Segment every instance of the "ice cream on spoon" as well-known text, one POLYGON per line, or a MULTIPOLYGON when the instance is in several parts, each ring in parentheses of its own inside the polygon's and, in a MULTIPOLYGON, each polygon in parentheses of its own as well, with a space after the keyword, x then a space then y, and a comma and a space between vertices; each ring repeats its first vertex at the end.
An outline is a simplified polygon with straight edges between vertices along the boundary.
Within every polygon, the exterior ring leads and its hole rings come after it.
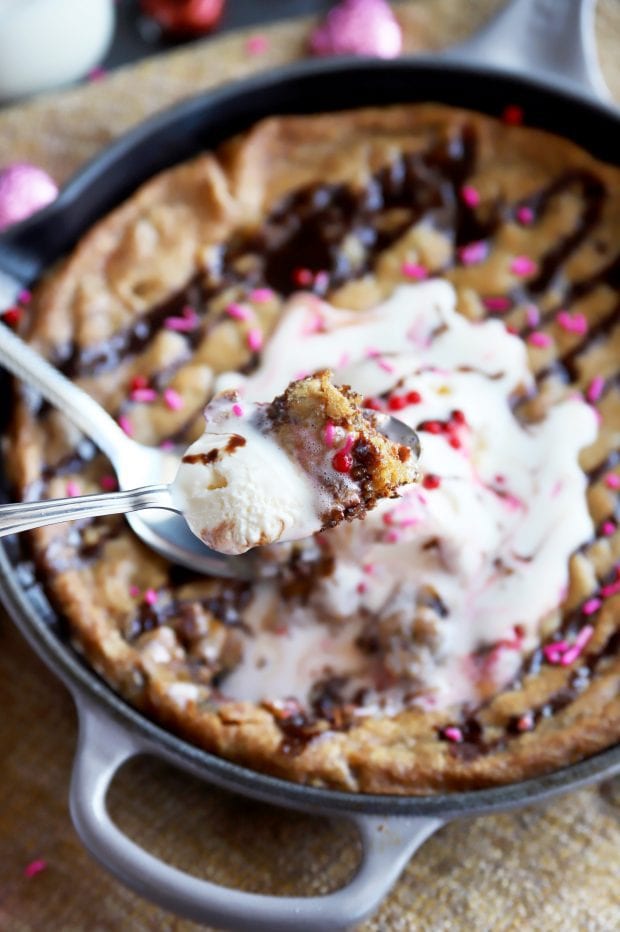
POLYGON ((186 451, 173 486, 173 496, 193 532, 211 548, 227 554, 238 554, 267 543, 302 539, 344 521, 364 516, 380 499, 396 497, 398 488, 417 480, 417 447, 393 442, 380 431, 390 419, 374 411, 363 410, 361 396, 347 388, 335 387, 327 370, 292 383, 269 404, 245 403, 235 391, 224 391, 215 396, 205 411, 206 423, 204 434, 186 451))

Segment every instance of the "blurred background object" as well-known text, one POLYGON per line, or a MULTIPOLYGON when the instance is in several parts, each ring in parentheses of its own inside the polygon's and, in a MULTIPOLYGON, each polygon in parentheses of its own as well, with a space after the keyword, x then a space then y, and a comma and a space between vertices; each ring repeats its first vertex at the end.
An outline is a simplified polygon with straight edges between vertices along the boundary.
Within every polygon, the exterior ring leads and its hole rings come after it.
POLYGON ((6 101, 61 86, 81 77, 100 62, 108 51, 114 32, 115 10, 114 0, 0 0, 0 101, 6 101))

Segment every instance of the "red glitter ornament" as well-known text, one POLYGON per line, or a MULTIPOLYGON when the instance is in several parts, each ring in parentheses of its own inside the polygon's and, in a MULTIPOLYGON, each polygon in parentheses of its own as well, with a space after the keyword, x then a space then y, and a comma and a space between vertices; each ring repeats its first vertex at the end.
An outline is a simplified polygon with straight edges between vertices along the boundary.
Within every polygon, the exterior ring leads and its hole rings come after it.
POLYGON ((219 21, 225 5, 225 0, 139 0, 143 12, 150 16, 167 32, 177 35, 201 35, 212 31, 219 21))

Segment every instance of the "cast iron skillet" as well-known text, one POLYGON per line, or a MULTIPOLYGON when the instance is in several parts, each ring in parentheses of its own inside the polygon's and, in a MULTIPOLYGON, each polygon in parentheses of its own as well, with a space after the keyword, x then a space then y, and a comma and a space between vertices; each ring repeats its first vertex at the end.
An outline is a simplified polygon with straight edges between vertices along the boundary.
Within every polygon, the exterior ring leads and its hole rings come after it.
MULTIPOLYGON (((620 772, 620 745, 542 778, 482 791, 423 797, 359 795, 301 786, 250 771, 191 746, 147 720, 117 697, 58 636, 56 620, 38 585, 10 548, 0 550, 0 592, 15 622, 41 658, 70 689, 79 711, 80 733, 70 791, 71 814, 78 832, 90 852, 125 884, 169 910, 218 927, 272 931, 291 929, 321 932, 357 923, 379 904, 417 848, 437 828, 452 818, 514 807, 620 772), (152 856, 121 833, 108 816, 104 799, 111 780, 124 761, 141 753, 154 754, 214 784, 265 801, 300 810, 348 818, 356 824, 364 849, 358 872, 344 888, 322 897, 273 897, 230 890, 183 873, 152 856)), ((499 115, 507 103, 524 107, 528 125, 540 126, 579 142, 604 161, 619 161, 615 147, 619 126, 617 111, 597 100, 606 92, 594 58, 592 24, 593 0, 516 0, 476 38, 447 55, 394 61, 336 60, 304 63, 192 98, 148 121, 105 150, 66 187, 52 207, 0 237, 0 299, 11 300, 18 289, 32 283, 46 267, 69 249, 86 229, 152 174, 220 142, 269 114, 302 113, 412 101, 439 101, 499 115)))

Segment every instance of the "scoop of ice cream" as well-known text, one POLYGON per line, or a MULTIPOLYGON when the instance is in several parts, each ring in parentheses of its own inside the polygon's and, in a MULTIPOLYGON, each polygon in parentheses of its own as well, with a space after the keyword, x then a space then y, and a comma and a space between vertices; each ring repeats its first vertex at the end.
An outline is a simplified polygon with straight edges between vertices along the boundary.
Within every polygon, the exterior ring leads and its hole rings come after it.
POLYGON ((186 452, 173 486, 175 497, 193 532, 211 548, 226 554, 240 554, 253 547, 279 540, 284 541, 308 537, 321 528, 313 483, 275 441, 255 426, 256 404, 241 404, 235 392, 223 392, 208 405, 206 431, 186 452))

